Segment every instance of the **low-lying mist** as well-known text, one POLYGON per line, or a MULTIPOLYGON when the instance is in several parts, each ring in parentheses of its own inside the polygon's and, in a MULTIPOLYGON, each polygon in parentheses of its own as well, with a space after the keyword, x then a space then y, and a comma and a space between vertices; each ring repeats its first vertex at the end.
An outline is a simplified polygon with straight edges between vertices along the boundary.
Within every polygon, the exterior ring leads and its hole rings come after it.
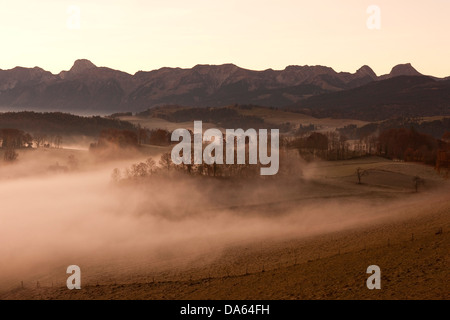
MULTIPOLYGON (((354 185, 337 186, 327 181, 313 180, 313 165, 302 164, 303 175, 266 179, 260 178, 232 180, 185 176, 173 174, 115 185, 111 180, 111 173, 114 168, 127 168, 133 160, 105 163, 90 162, 89 166, 80 164, 81 170, 43 174, 39 168, 46 168, 58 159, 36 154, 32 157, 23 157, 17 164, 0 167, 0 277, 0 291, 34 275, 42 276, 60 266, 73 265, 110 266, 119 261, 135 265, 144 260, 152 267, 165 261, 187 263, 206 253, 213 259, 229 246, 260 241, 303 237, 355 227, 401 213, 403 204, 424 201, 428 194, 389 203, 357 196, 354 185)), ((80 162, 87 161, 88 155, 78 155, 80 162)), ((64 153, 60 158, 65 159, 68 154, 64 153)))

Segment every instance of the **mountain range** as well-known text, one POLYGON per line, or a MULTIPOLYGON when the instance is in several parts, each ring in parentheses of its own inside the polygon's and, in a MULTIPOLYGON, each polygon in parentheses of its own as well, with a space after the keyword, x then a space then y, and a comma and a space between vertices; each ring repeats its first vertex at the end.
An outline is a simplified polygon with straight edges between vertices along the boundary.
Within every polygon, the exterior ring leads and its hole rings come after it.
POLYGON ((32 68, 17 67, 9 70, 0 70, 0 108, 11 110, 57 111, 102 113, 109 112, 140 111, 157 106, 169 104, 203 107, 223 106, 236 103, 295 108, 319 116, 342 116, 361 117, 360 114, 379 105, 392 104, 401 105, 419 101, 433 103, 440 102, 440 111, 449 113, 448 94, 450 80, 423 76, 410 64, 396 65, 389 74, 379 76, 368 66, 363 66, 354 73, 344 72, 336 72, 332 68, 323 66, 289 66, 282 70, 272 70, 256 71, 244 69, 232 64, 216 65, 198 65, 190 69, 174 68, 163 68, 152 71, 139 71, 133 75, 105 67, 98 67, 87 59, 76 60, 70 70, 54 74, 38 67, 32 68), (345 112, 347 108, 355 109, 359 108, 360 112, 345 112))

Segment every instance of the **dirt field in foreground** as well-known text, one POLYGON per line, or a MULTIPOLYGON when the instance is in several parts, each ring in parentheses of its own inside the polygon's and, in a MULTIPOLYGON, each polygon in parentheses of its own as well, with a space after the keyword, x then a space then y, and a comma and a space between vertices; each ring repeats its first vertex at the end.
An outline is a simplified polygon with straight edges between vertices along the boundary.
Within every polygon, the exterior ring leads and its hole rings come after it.
POLYGON ((450 227, 450 200, 443 198, 441 202, 419 208, 410 216, 397 219, 392 222, 299 240, 294 239, 268 243, 262 249, 259 243, 252 246, 238 247, 229 249, 215 262, 207 266, 166 277, 159 275, 155 278, 132 276, 127 280, 102 281, 97 285, 92 279, 79 290, 70 291, 62 285, 52 287, 48 286, 17 288, 0 295, 0 299, 450 299, 449 265, 450 227), (374 264, 381 267, 381 290, 370 290, 366 288, 367 267, 374 264), (220 274, 224 275, 209 278, 209 274, 220 274), (248 266, 245 261, 259 261, 248 266))

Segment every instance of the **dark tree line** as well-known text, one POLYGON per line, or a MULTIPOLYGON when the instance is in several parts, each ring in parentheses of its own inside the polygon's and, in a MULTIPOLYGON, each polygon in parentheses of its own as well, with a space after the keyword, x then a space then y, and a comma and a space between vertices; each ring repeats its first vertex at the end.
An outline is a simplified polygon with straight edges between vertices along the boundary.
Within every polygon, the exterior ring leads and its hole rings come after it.
POLYGON ((398 159, 413 162, 421 162, 433 165, 436 163, 438 146, 438 140, 426 134, 420 133, 413 128, 409 129, 400 128, 396 129, 390 129, 381 133, 379 137, 379 144, 378 149, 379 155, 381 155, 391 159, 398 159))
POLYGON ((441 139, 437 139, 427 134, 419 132, 413 127, 408 129, 404 128, 394 128, 383 131, 377 136, 373 135, 352 143, 351 149, 346 137, 336 132, 330 132, 324 133, 314 132, 302 137, 297 137, 293 139, 287 140, 286 145, 291 148, 295 148, 304 159, 310 161, 315 159, 330 160, 342 160, 369 155, 376 155, 388 158, 411 162, 418 162, 435 166, 438 171, 446 170, 448 175, 450 164, 450 132, 445 132, 441 139))
POLYGON ((260 175, 260 170, 261 166, 259 164, 251 165, 247 163, 245 164, 208 164, 204 163, 200 164, 185 164, 175 165, 172 161, 170 151, 161 155, 158 165, 156 163, 151 157, 144 162, 141 162, 133 165, 129 168, 125 170, 123 176, 117 168, 113 172, 113 180, 118 180, 117 178, 119 177, 127 179, 132 179, 149 177, 153 175, 166 175, 172 173, 181 173, 196 176, 221 177, 255 177, 260 175))
POLYGON ((0 135, 1 147, 4 151, 3 157, 5 161, 9 162, 13 162, 18 158, 18 154, 15 149, 18 149, 32 146, 33 138, 27 133, 23 131, 15 129, 0 129, 0 135))
POLYGON ((129 148, 133 148, 137 149, 140 145, 146 144, 162 146, 166 146, 171 144, 171 132, 161 129, 149 130, 138 127, 138 130, 129 130, 107 129, 101 131, 98 138, 97 142, 91 143, 90 150, 93 151, 103 150, 111 147, 115 147, 123 149, 129 148))
POLYGON ((11 129, 7 128, 5 129, 1 129, 0 132, 1 148, 11 148, 16 149, 28 147, 32 147, 33 137, 29 134, 21 130, 15 129, 11 129))
POLYGON ((146 143, 148 144, 162 146, 166 146, 171 144, 171 132, 168 131, 163 129, 155 129, 153 130, 148 130, 146 134, 146 143))
POLYGON ((26 148, 33 148, 33 144, 37 148, 42 147, 51 148, 49 147, 60 148, 62 143, 62 137, 58 135, 54 136, 48 135, 36 134, 33 136, 26 132, 21 130, 8 128, 3 128, 5 129, 0 129, 0 146, 4 151, 4 160, 10 162, 16 160, 18 156, 16 150, 26 148))
POLYGON ((354 149, 352 151, 346 137, 335 132, 327 132, 325 133, 313 132, 303 137, 298 137, 286 142, 289 147, 297 149, 300 155, 307 161, 312 161, 317 159, 328 160, 343 160, 352 158, 363 155, 354 149))
MULTIPOLYGON (((138 116, 146 117, 149 116, 156 117, 172 122, 191 122, 199 120, 206 122, 214 123, 224 128, 241 128, 245 130, 249 128, 259 129, 262 128, 266 128, 270 129, 270 124, 265 123, 263 119, 257 116, 251 115, 244 115, 233 108, 228 107, 208 108, 191 108, 180 108, 172 112, 165 112, 152 109, 138 114, 138 116)), ((245 107, 240 106, 243 110, 245 107)), ((253 106, 249 106, 250 109, 253 106)))
MULTIPOLYGON (((207 164, 203 162, 202 164, 194 164, 193 159, 193 150, 191 153, 191 164, 183 164, 175 165, 172 161, 171 156, 171 152, 167 152, 161 155, 158 164, 152 157, 146 160, 135 164, 121 172, 118 168, 114 169, 112 173, 112 180, 116 182, 123 180, 133 180, 147 178, 154 176, 165 176, 173 174, 183 174, 191 176, 218 178, 261 178, 265 179, 269 178, 260 175, 261 164, 249 164, 248 158, 249 158, 248 150, 246 150, 246 160, 244 164, 228 164, 207 164)), ((279 171, 277 175, 284 176, 301 176, 302 174, 298 157, 295 157, 294 154, 285 148, 281 148, 279 155, 279 171)), ((237 156, 237 151, 235 148, 235 159, 237 156)))
POLYGON ((106 129, 101 132, 98 139, 97 143, 91 143, 90 147, 90 151, 94 151, 109 148, 112 146, 120 148, 138 148, 138 134, 134 131, 126 130, 110 129, 106 129))
POLYGON ((116 119, 110 119, 98 116, 86 117, 78 116, 66 113, 56 112, 48 112, 44 113, 32 112, 8 112, 6 113, 0 113, 0 128, 14 128, 29 132, 34 135, 38 133, 42 135, 52 136, 61 135, 74 135, 97 136, 103 130, 111 128, 122 130, 137 130, 136 126, 129 122, 123 121, 116 119))

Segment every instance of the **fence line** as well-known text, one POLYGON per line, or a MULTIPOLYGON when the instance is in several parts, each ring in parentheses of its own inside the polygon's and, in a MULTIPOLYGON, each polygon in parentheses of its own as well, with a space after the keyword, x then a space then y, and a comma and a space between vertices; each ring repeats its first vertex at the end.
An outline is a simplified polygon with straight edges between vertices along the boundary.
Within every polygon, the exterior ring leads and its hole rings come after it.
MULTIPOLYGON (((301 264, 308 263, 347 254, 390 247, 394 247, 408 243, 413 243, 419 240, 441 235, 444 233, 442 227, 420 237, 413 233, 407 238, 393 241, 389 237, 384 241, 379 241, 369 246, 364 239, 359 250, 352 245, 352 249, 346 250, 339 246, 335 253, 332 253, 328 250, 315 250, 315 254, 307 256, 300 255, 298 248, 296 249, 294 254, 288 254, 287 259, 280 259, 279 261, 269 262, 260 257, 262 261, 255 263, 249 262, 236 268, 232 266, 223 266, 221 271, 211 272, 211 266, 206 270, 201 270, 196 272, 193 270, 184 272, 168 271, 153 273, 148 273, 146 281, 144 281, 137 276, 135 280, 140 282, 118 282, 116 278, 109 278, 109 281, 102 284, 98 279, 83 282, 83 274, 82 277, 82 287, 90 287, 106 285, 123 286, 125 285, 142 284, 154 285, 168 283, 180 283, 203 282, 210 283, 215 280, 253 276, 260 276, 265 273, 281 270, 285 268, 297 267, 301 264), (232 272, 230 269, 239 269, 239 271, 232 272), (196 277, 192 276, 196 274, 205 274, 196 277)), ((19 285, 11 290, 25 290, 29 289, 42 290, 51 288, 56 289, 66 288, 66 282, 53 279, 45 280, 40 279, 38 280, 20 281, 19 285)), ((133 274, 128 275, 133 281, 133 274)), ((96 276, 90 276, 91 279, 96 276)))

